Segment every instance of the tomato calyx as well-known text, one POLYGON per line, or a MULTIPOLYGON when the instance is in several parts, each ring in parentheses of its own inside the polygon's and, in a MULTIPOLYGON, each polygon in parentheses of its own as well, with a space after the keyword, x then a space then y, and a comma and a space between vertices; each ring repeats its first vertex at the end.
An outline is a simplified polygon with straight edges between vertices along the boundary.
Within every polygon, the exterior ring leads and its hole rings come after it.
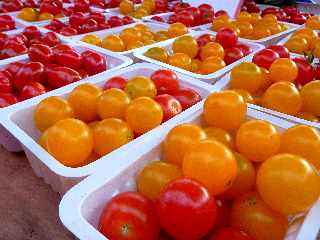
POLYGON ((128 236, 130 233, 131 229, 129 224, 128 223, 124 223, 121 227, 121 235, 126 236, 128 236))

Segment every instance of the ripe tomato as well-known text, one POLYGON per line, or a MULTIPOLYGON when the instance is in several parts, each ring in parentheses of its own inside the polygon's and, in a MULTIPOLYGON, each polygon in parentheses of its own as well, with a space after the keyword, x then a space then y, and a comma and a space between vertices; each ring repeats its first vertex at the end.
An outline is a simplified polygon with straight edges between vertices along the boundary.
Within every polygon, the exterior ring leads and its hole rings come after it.
POLYGON ((25 85, 30 82, 43 82, 45 78, 45 73, 43 64, 39 62, 30 62, 20 67, 20 68, 13 80, 15 88, 21 91, 24 86, 25 85))
MULTIPOLYGON (((81 68, 81 67, 83 63, 83 58, 81 54, 74 50, 66 50, 62 51, 58 51, 55 55, 56 63, 62 66, 70 68, 75 69, 75 70, 81 68)), ((86 70, 85 64, 84 67, 86 70)))
POLYGON ((318 117, 320 116, 320 91, 319 93, 320 87, 320 80, 316 80, 311 82, 310 82, 303 86, 300 93, 301 93, 302 103, 302 109, 307 112, 311 113, 318 117))
POLYGON ((156 210, 161 227, 172 236, 177 239, 199 239, 208 233, 214 225, 216 219, 217 211, 215 200, 201 184, 193 180, 187 178, 183 178, 171 182, 162 192, 156 201, 156 210))
POLYGON ((287 215, 291 215, 306 211, 314 204, 319 197, 320 193, 320 177, 317 172, 316 169, 303 158, 297 155, 289 154, 278 154, 265 161, 259 168, 257 175, 257 188, 263 200, 274 210, 287 215))
POLYGON ((41 44, 34 44, 29 48, 28 55, 31 61, 36 62, 40 62, 44 64, 49 64, 54 62, 54 56, 53 52, 51 48, 45 45, 41 44))
POLYGON ((154 100, 160 105, 163 111, 163 122, 167 121, 181 112, 182 112, 182 107, 179 101, 170 95, 166 94, 162 94, 157 96, 156 96, 154 100))
POLYGON ((221 58, 216 56, 211 56, 213 57, 208 57, 201 62, 199 68, 199 72, 204 75, 210 74, 215 72, 225 67, 226 65, 226 63, 221 58))
POLYGON ((280 58, 279 54, 276 52, 270 49, 263 49, 254 55, 252 62, 259 66, 260 67, 262 67, 266 69, 269 69, 271 65, 275 60, 280 58))
POLYGON ((53 32, 47 32, 49 33, 45 33, 41 39, 42 42, 50 47, 52 47, 60 43, 60 41, 56 34, 53 32))
POLYGON ((236 142, 237 148, 241 154, 242 154, 250 160, 256 162, 261 162, 272 156, 278 152, 280 147, 280 135, 277 130, 273 125, 266 121, 258 120, 250 120, 243 124, 242 124, 237 133, 236 138, 236 142))
POLYGON ((125 50, 125 45, 123 41, 119 36, 110 34, 111 35, 106 36, 103 40, 101 44, 102 47, 109 50, 116 52, 121 52, 125 50))
POLYGON ((155 85, 151 79, 144 76, 136 76, 130 79, 129 79, 125 87, 125 91, 131 99, 133 99, 144 96, 148 97, 153 98, 157 95, 157 90, 155 85))
POLYGON ((48 73, 48 83, 51 88, 58 88, 77 81, 81 80, 81 77, 78 72, 70 68, 66 67, 56 67, 48 73))
POLYGON ((15 77, 17 73, 20 69, 21 67, 25 65, 25 63, 17 62, 11 62, 13 63, 9 63, 8 66, 7 64, 4 70, 9 72, 10 73, 11 73, 13 79, 15 77))
POLYGON ((241 96, 237 93, 233 91, 223 91, 221 92, 213 93, 205 100, 203 114, 204 119, 209 126, 221 128, 227 130, 237 129, 241 125, 245 118, 247 108, 246 104, 241 96))
POLYGON ((13 94, 9 93, 0 93, 0 108, 3 108, 16 103, 18 102, 18 100, 13 94))
POLYGON ((61 43, 62 44, 58 44, 52 48, 54 55, 57 55, 58 53, 70 50, 75 50, 69 45, 65 44, 61 43))
POLYGON ((223 228, 217 231, 210 239, 211 240, 248 240, 254 240, 253 238, 248 235, 243 231, 240 231, 230 227, 228 228, 223 228))
POLYGON ((72 27, 64 27, 60 30, 60 34, 64 36, 70 36, 77 35, 78 33, 77 29, 76 29, 72 27))
POLYGON ((37 38, 40 38, 41 37, 41 33, 39 29, 35 26, 29 26, 25 28, 24 29, 22 33, 23 33, 29 40, 37 38))
POLYGON ((0 92, 3 93, 10 93, 12 90, 12 77, 11 73, 5 70, 1 70, 3 71, 0 71, 0 92))
POLYGON ((209 57, 216 56, 221 58, 222 59, 223 59, 225 54, 224 51, 223 47, 218 43, 216 42, 208 42, 207 44, 200 49, 200 58, 202 61, 209 57))
POLYGON ((189 57, 194 58, 197 56, 199 48, 198 47, 197 41, 191 36, 183 36, 178 38, 173 42, 172 47, 173 53, 183 53, 188 55, 189 57))
POLYGON ((85 161, 90 155, 92 151, 93 147, 93 139, 91 131, 87 125, 81 121, 73 118, 68 118, 58 122, 54 125, 48 130, 47 143, 47 151, 55 158, 60 162, 66 166, 72 167, 73 166, 78 165, 85 161), (68 149, 68 151, 65 150, 68 149))
POLYGON ((181 68, 185 70, 190 71, 191 69, 192 59, 187 55, 183 53, 176 53, 168 57, 168 64, 169 64, 176 67, 181 68))
POLYGON ((234 147, 234 140, 231 134, 230 134, 226 131, 220 128, 212 127, 208 127, 204 129, 204 130, 206 134, 206 139, 219 141, 231 149, 235 148, 234 147))
POLYGON ((162 70, 158 70, 153 73, 150 78, 154 83, 156 87, 158 95, 159 94, 164 94, 169 93, 173 91, 175 91, 179 89, 179 83, 177 75, 172 71, 168 70, 160 69, 162 70))
POLYGON ((296 64, 293 60, 285 58, 281 58, 276 60, 275 60, 270 67, 269 72, 270 70, 270 79, 274 82, 281 82, 285 81, 290 82, 294 82, 296 79, 298 75, 298 68, 296 64))
POLYGON ((202 100, 202 98, 195 90, 187 88, 183 88, 185 89, 179 89, 175 91, 170 91, 170 95, 177 99, 180 103, 182 107, 182 110, 188 109, 190 107, 194 105, 202 100))
POLYGON ((298 68, 298 75, 296 79, 295 78, 295 83, 302 86, 306 84, 314 79, 314 70, 311 64, 310 64, 303 58, 293 58, 292 60, 295 62, 298 68))
POLYGON ((138 193, 130 192, 125 192, 117 195, 110 200, 106 205, 100 217, 98 230, 109 239, 114 239, 125 240, 125 239, 158 240, 159 228, 152 202, 145 197, 138 193))
POLYGON ((309 163, 313 164, 318 170, 320 167, 320 136, 319 132, 315 129, 311 127, 303 125, 297 125, 286 130, 281 136, 281 142, 280 153, 289 153, 293 154, 298 155, 306 159, 309 163))
POLYGON ((168 59, 168 55, 165 49, 164 49, 160 47, 154 47, 149 49, 148 49, 146 53, 144 55, 152 59, 154 59, 158 61, 166 63, 168 59))
POLYGON ((272 46, 268 46, 267 49, 270 49, 278 53, 281 59, 282 58, 289 58, 290 54, 289 56, 289 51, 285 46, 281 45, 270 45, 272 46))
POLYGON ((137 179, 137 186, 138 192, 142 194, 152 200, 155 200, 160 194, 167 185, 174 180, 182 177, 182 172, 180 168, 173 164, 167 163, 160 161, 155 161, 145 166, 138 176, 137 179))
POLYGON ((89 50, 82 52, 83 62, 84 69, 90 76, 104 71, 107 70, 107 59, 102 55, 93 51, 89 50))
POLYGON ((82 84, 73 89, 71 93, 69 94, 68 99, 69 102, 74 111, 75 117, 85 122, 90 122, 95 120, 98 118, 97 111, 97 101, 99 97, 102 93, 102 90, 98 87, 92 84, 88 83, 84 84, 82 84))
POLYGON ((250 55, 249 54, 253 51, 251 47, 247 45, 239 43, 238 43, 234 46, 239 49, 243 52, 244 56, 250 55))
POLYGON ((113 77, 106 81, 103 88, 105 90, 112 88, 117 88, 123 90, 124 90, 127 83, 127 79, 123 77, 119 76, 115 76, 117 77, 113 77))
POLYGON ((202 184, 207 188, 211 195, 217 195, 222 193, 228 189, 236 178, 237 170, 237 163, 231 151, 223 144, 217 141, 213 140, 208 140, 206 141, 202 141, 197 144, 190 149, 185 155, 183 159, 183 163, 182 167, 184 176, 198 181, 202 184), (211 173, 217 169, 222 170, 213 174, 211 173), (204 162, 203 159, 207 159, 204 162))
POLYGON ((117 118, 124 119, 125 115, 125 112, 130 102, 130 98, 123 90, 114 88, 110 88, 112 89, 108 89, 101 94, 97 101, 97 110, 98 114, 101 119, 113 118, 117 118))
POLYGON ((121 119, 113 118, 109 118, 101 121, 94 127, 92 131, 93 135, 94 143, 93 149, 98 155, 102 156, 109 153, 127 143, 134 139, 133 133, 128 124, 121 119))
POLYGON ((194 22, 195 20, 193 16, 194 15, 191 15, 188 11, 184 10, 180 12, 179 12, 176 14, 177 18, 177 22, 179 22, 183 24, 188 27, 194 26, 194 22))
POLYGON ((235 62, 245 56, 244 55, 244 54, 239 48, 235 47, 231 47, 233 48, 229 48, 225 49, 225 51, 224 62, 228 65, 234 62, 235 62))
POLYGON ((288 221, 286 216, 272 210, 260 197, 257 192, 249 192, 242 195, 235 200, 232 207, 231 214, 231 226, 247 233, 255 239, 258 240, 270 240, 271 235, 273 240, 282 240, 285 238, 288 228, 288 221))
POLYGON ((204 34, 200 36, 199 36, 196 41, 197 41, 197 43, 200 48, 204 46, 208 43, 210 42, 214 42, 215 40, 214 36, 211 34, 204 34))
POLYGON ((188 29, 184 24, 180 23, 173 23, 172 25, 171 23, 168 29, 168 36, 171 38, 177 37, 185 34, 188 32, 188 29))
POLYGON ((216 37, 216 41, 222 45, 224 49, 225 48, 228 48, 233 47, 237 44, 238 40, 238 35, 234 30, 227 28, 222 28, 222 29, 218 31, 216 37))
POLYGON ((231 70, 230 81, 230 88, 235 89, 242 89, 246 90, 251 93, 255 92, 260 88, 263 81, 264 76, 261 70, 256 64, 247 62, 244 62, 235 67, 231 70))
POLYGON ((161 106, 156 102, 152 99, 148 97, 138 97, 132 101, 126 109, 125 118, 127 122, 134 132, 138 134, 143 134, 158 126, 162 123, 163 116, 163 112, 161 106))
POLYGON ((41 83, 37 82, 29 82, 23 87, 20 93, 19 98, 21 101, 24 100, 40 95, 46 93, 46 89, 41 83))
POLYGON ((293 115, 297 114, 301 109, 302 104, 302 100, 299 92, 293 83, 287 82, 277 82, 270 86, 263 95, 262 100, 262 106, 277 111, 288 114, 293 115))

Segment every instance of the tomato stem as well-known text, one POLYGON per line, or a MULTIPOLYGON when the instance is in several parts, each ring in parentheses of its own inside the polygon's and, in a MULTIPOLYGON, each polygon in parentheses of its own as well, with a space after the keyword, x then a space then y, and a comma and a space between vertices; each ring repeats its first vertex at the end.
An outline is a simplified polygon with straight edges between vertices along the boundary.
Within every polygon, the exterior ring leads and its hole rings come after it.
POLYGON ((129 235, 129 231, 130 229, 129 224, 125 224, 121 226, 121 229, 122 235, 126 235, 125 236, 129 235))

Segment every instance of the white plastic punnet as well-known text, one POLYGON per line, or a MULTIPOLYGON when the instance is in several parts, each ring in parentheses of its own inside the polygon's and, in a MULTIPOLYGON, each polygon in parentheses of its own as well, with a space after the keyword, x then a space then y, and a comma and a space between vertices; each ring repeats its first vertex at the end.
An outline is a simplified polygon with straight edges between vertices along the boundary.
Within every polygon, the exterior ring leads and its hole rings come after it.
MULTIPOLYGON (((149 136, 163 128, 169 123, 191 112, 193 107, 190 108, 151 131, 135 139, 129 143, 106 155, 100 159, 86 166, 75 168, 66 167, 59 162, 47 152, 37 143, 40 133, 36 128, 33 119, 33 112, 39 102, 49 96, 60 96, 66 98, 75 87, 85 82, 93 83, 98 86, 102 87, 109 78, 116 76, 121 76, 128 78, 139 75, 150 77, 153 72, 164 68, 148 63, 140 63, 112 72, 105 72, 94 77, 88 78, 83 81, 74 83, 38 97, 9 107, 0 112, 0 121, 5 128, 20 141, 30 163, 34 171, 38 176, 43 178, 46 183, 50 184, 54 191, 58 192, 62 195, 74 185, 86 177, 94 173, 99 169, 108 169, 110 164, 117 166, 119 160, 131 152, 140 151, 140 147, 149 141, 149 136)), ((206 84, 184 75, 177 73, 181 86, 190 88, 195 90, 204 98, 210 94, 215 89, 210 85, 206 84)))
MULTIPOLYGON (((163 42, 156 43, 151 45, 140 48, 134 51, 134 56, 141 60, 153 63, 164 67, 173 70, 209 83, 213 83, 218 80, 222 77, 227 73, 232 70, 232 68, 240 63, 249 59, 258 51, 264 48, 262 45, 250 42, 240 39, 239 42, 251 47, 253 51, 252 53, 225 67, 213 73, 206 75, 199 74, 188 71, 181 68, 170 65, 171 64, 164 63, 148 57, 144 55, 150 48, 157 47, 161 47, 166 49, 169 53, 173 53, 171 47, 175 39, 170 39, 163 42)), ((214 35, 215 37, 216 33, 208 31, 196 31, 191 33, 187 34, 195 38, 208 33, 214 35)))
MULTIPOLYGON (((95 50, 89 47, 78 44, 73 44, 67 40, 62 41, 68 43, 80 52, 87 50, 93 50, 102 54, 107 57, 108 66, 108 70, 104 73, 108 73, 127 66, 132 64, 132 60, 124 56, 118 55, 108 51, 102 50, 95 50)), ((23 150, 20 143, 20 139, 15 137, 9 132, 0 124, 0 144, 7 150, 11 152, 18 152, 23 150)), ((28 55, 21 55, 19 56, 3 60, 0 61, 0 69, 5 68, 7 64, 14 62, 28 62, 29 60, 28 55)), ((47 96, 53 95, 60 91, 62 88, 49 92, 43 95, 35 97, 32 99, 17 103, 8 107, 0 109, 0 115, 5 112, 7 108, 14 108, 31 100, 44 96, 49 97, 47 96)), ((84 79, 79 82, 86 81, 88 79, 84 79)), ((100 73, 96 76, 102 74, 100 73)))
MULTIPOLYGON (((97 173, 89 177, 74 187, 65 194, 60 204, 59 212, 60 218, 65 226, 80 240, 86 240, 90 239, 99 240, 108 240, 97 229, 99 219, 106 203, 114 196, 121 192, 130 191, 136 191, 136 186, 135 181, 137 176, 146 164, 156 160, 161 160, 162 142, 171 128, 179 124, 186 123, 194 123, 201 124, 202 102, 201 102, 187 114, 167 124, 165 128, 159 129, 150 136, 149 140, 140 145, 138 149, 131 149, 132 151, 124 153, 120 158, 114 159, 117 163, 107 165, 97 173)), ((290 221, 290 226, 285 240, 314 240, 320 227, 319 223, 320 209, 320 204, 319 200, 300 222, 294 216, 290 221)), ((260 119, 268 121, 277 127, 278 131, 282 131, 293 126, 294 124, 278 118, 256 110, 248 108, 247 119, 260 119)))

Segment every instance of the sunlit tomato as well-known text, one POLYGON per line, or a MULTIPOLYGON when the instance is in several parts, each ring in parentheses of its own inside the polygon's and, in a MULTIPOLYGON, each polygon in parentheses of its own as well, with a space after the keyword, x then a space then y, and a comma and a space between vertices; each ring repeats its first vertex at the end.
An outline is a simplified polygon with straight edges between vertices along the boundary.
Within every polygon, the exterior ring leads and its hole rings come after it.
POLYGON ((139 134, 143 134, 160 125, 163 119, 163 112, 161 106, 156 102, 152 99, 148 97, 140 97, 133 100, 126 109, 125 118, 127 122, 134 132, 139 134))
POLYGON ((295 83, 302 86, 311 81, 314 79, 314 70, 311 64, 310 64, 303 58, 300 57, 292 59, 296 64, 298 68, 298 75, 296 79, 295 78, 295 83))
POLYGON ((254 104, 255 102, 254 97, 247 91, 243 89, 233 89, 233 91, 234 91, 241 95, 246 103, 250 103, 254 104))
POLYGON ((257 40, 265 38, 269 36, 271 36, 271 31, 268 26, 262 25, 255 25, 253 29, 252 35, 250 37, 255 40, 257 40))
POLYGON ((224 51, 223 47, 218 43, 216 42, 210 42, 208 43, 200 49, 200 59, 203 60, 209 57, 216 56, 221 58, 222 59, 223 59, 225 54, 224 51))
POLYGON ((215 18, 212 22, 212 30, 217 32, 218 31, 229 25, 230 25, 231 21, 230 20, 227 16, 222 16, 224 17, 215 18))
POLYGON ((5 70, 1 70, 3 71, 0 71, 0 92, 3 93, 10 93, 12 90, 12 77, 11 73, 5 70))
POLYGON ((154 83, 151 79, 144 76, 136 76, 130 79, 129 79, 125 87, 125 91, 131 99, 133 99, 144 96, 148 97, 153 98, 157 95, 157 91, 156 87, 154 83))
POLYGON ((55 89, 80 80, 81 78, 80 74, 76 71, 70 68, 66 67, 55 67, 55 68, 48 72, 48 83, 50 87, 55 89))
POLYGON ((254 63, 260 67, 262 67, 266 69, 269 69, 271 65, 275 60, 280 58, 279 54, 276 52, 270 49, 263 49, 255 54, 252 61, 254 63))
POLYGON ((183 88, 185 89, 179 89, 175 91, 170 91, 170 95, 177 99, 180 103, 182 107, 183 111, 184 110, 194 105, 202 100, 202 98, 195 90, 187 88, 183 88))
POLYGON ((250 120, 241 125, 237 133, 236 138, 236 144, 238 151, 250 160, 255 162, 259 162, 263 161, 272 156, 278 152, 280 147, 280 135, 277 130, 273 125, 266 121, 260 120, 250 120))
POLYGON ((55 54, 55 57, 57 64, 74 69, 78 69, 82 66, 83 60, 83 58, 81 54, 74 50, 67 50, 63 51, 60 51, 55 54))
POLYGON ((97 101, 99 97, 102 93, 101 89, 95 85, 88 83, 86 84, 82 84, 72 90, 68 97, 68 100, 74 111, 75 117, 85 122, 90 122, 96 120, 98 116, 97 113, 97 101))
POLYGON ((188 32, 188 29, 184 24, 180 23, 174 23, 170 25, 168 29, 168 36, 171 38, 177 37, 185 34, 188 32))
POLYGON ((25 21, 32 22, 37 21, 38 17, 38 11, 37 13, 36 9, 30 8, 24 8, 17 14, 17 18, 19 18, 25 21))
POLYGON ((245 55, 243 53, 239 48, 235 47, 231 47, 233 48, 229 48, 225 49, 225 51, 224 62, 228 65, 234 62, 235 62, 240 59, 245 55))
POLYGON ((289 153, 298 155, 306 159, 310 163, 314 165, 318 170, 320 167, 320 136, 319 132, 315 129, 311 127, 302 125, 297 125, 286 130, 281 136, 281 142, 280 153, 289 153))
POLYGON ((44 64, 49 64, 54 62, 54 56, 53 52, 51 48, 45 45, 41 44, 34 44, 29 48, 28 55, 31 61, 38 62, 40 62, 44 64))
POLYGON ((228 48, 233 47, 237 44, 238 40, 238 36, 236 32, 231 29, 227 28, 224 28, 220 30, 217 32, 216 38, 216 41, 221 44, 224 48, 228 48))
POLYGON ((306 39, 302 37, 295 36, 291 38, 283 45, 289 50, 289 51, 294 53, 301 54, 302 54, 308 50, 308 43, 306 39))
POLYGON ((61 43, 62 44, 58 44, 52 48, 54 55, 55 55, 61 52, 71 50, 75 50, 69 45, 65 44, 61 43))
POLYGON ((198 51, 198 45, 196 40, 191 36, 183 36, 178 38, 173 42, 172 47, 173 53, 184 53, 193 58, 197 55, 198 51))
POLYGON ((270 49, 278 53, 281 59, 282 58, 289 58, 289 51, 285 46, 281 45, 270 45, 272 46, 268 46, 267 49, 270 49))
POLYGON ((320 177, 315 169, 312 165, 308 163, 305 159, 297 155, 289 154, 278 154, 265 161, 259 168, 257 175, 257 188, 263 200, 274 210, 287 215, 291 215, 306 211, 312 206, 319 197, 320 193, 320 177))
POLYGON ((60 34, 64 36, 70 36, 77 35, 78 33, 78 32, 75 28, 71 27, 64 27, 60 30, 60 34))
POLYGON ((107 69, 107 60, 105 56, 103 55, 90 50, 88 50, 81 53, 83 60, 82 64, 84 69, 90 76, 104 71, 107 69))
POLYGON ((116 35, 111 34, 107 36, 102 40, 101 47, 102 45, 102 47, 115 52, 121 52, 125 50, 125 45, 123 41, 120 37, 116 35))
POLYGON ((205 141, 202 141, 191 148, 185 155, 183 159, 183 163, 182 167, 184 176, 194 179, 198 181, 204 185, 212 195, 217 195, 222 193, 228 189, 236 178, 237 170, 237 164, 233 154, 225 145, 217 141, 213 140, 209 140, 205 141), (212 172, 217 169, 222 170, 213 175, 212 172), (203 159, 207 159, 204 162, 203 159))
POLYGON ((264 76, 261 70, 256 64, 247 62, 244 62, 233 68, 231 72, 230 79, 230 88, 237 89, 242 89, 246 90, 251 93, 255 92, 260 88, 263 81, 264 76))
POLYGON ((39 38, 41 37, 41 33, 39 29, 35 26, 30 26, 26 27, 23 31, 23 34, 30 40, 35 38, 39 38))
POLYGON ((182 173, 181 169, 176 166, 176 165, 160 161, 155 161, 145 166, 138 176, 137 179, 137 186, 138 192, 142 194, 152 200, 155 200, 160 194, 167 185, 174 180, 182 177, 182 173))
POLYGON ((162 228, 172 236, 177 239, 199 239, 208 233, 214 225, 216 219, 217 211, 215 200, 208 192, 204 186, 193 180, 186 178, 182 178, 172 182, 165 188, 157 199, 156 204, 156 208, 159 221, 162 228), (187 221, 188 219, 192 221, 187 221))
POLYGON ((20 67, 20 68, 13 80, 15 88, 19 90, 22 90, 23 86, 29 82, 43 82, 46 76, 45 75, 44 66, 42 63, 38 62, 30 62, 20 67))
POLYGON ((239 43, 238 42, 235 46, 235 48, 237 48, 242 51, 242 52, 244 55, 245 56, 249 55, 253 51, 251 47, 245 44, 239 43))
POLYGON ((114 118, 109 118, 101 121, 94 127, 92 132, 93 134, 94 144, 93 149, 98 155, 102 156, 109 153, 127 143, 133 140, 133 133, 127 123, 120 119, 114 118))
POLYGON ((192 59, 187 55, 183 53, 176 53, 170 56, 169 56, 168 60, 168 64, 172 65, 173 66, 181 68, 185 70, 190 71, 191 69, 192 59))
POLYGON ((145 53, 144 55, 152 59, 158 60, 158 61, 166 63, 168 59, 168 55, 165 49, 160 47, 155 47, 148 49, 145 53))
POLYGON ((204 131, 199 127, 195 125, 189 124, 181 124, 171 129, 166 138, 164 142, 164 159, 165 161, 179 165, 182 165, 182 162, 187 151, 188 151, 200 141, 205 139, 206 135, 204 131))
POLYGON ((211 34, 202 34, 202 35, 198 37, 196 41, 197 41, 199 47, 203 47, 204 46, 208 43, 210 42, 214 42, 215 40, 214 36, 211 34))
POLYGON ((235 26, 240 30, 239 37, 245 38, 251 35, 253 31, 253 27, 251 23, 247 22, 243 22, 242 21, 238 22, 235 22, 235 26))
POLYGON ((212 127, 208 127, 204 129, 205 132, 207 137, 206 139, 219 141, 220 142, 224 144, 231 149, 235 148, 234 147, 234 140, 231 134, 230 134, 226 131, 220 128, 212 127))
POLYGON ((173 91, 175 91, 179 89, 179 83, 177 75, 172 71, 168 70, 160 69, 162 70, 158 70, 153 73, 150 78, 154 83, 157 89, 157 93, 160 94, 164 94, 169 93, 173 91))
POLYGON ((14 104, 18 102, 18 100, 13 94, 9 93, 0 93, 0 108, 6 107, 10 105, 14 104))
POLYGON ((154 100, 160 105, 163 111, 163 122, 167 121, 181 112, 182 112, 182 107, 179 101, 175 98, 170 95, 166 94, 163 94, 156 96, 154 100))
POLYGON ((221 128, 226 130, 230 130, 238 128, 245 119, 246 113, 247 108, 243 98, 237 93, 233 91, 221 91, 223 92, 212 93, 206 100, 204 104, 203 116, 206 123, 210 126, 221 128))
POLYGON ((73 118, 68 118, 58 122, 48 130, 47 143, 47 151, 60 162, 66 166, 74 166, 80 164, 86 160, 89 156, 93 148, 93 139, 91 131, 87 125, 81 121, 73 118), (68 151, 65 150, 68 149, 68 151))
POLYGON ((318 117, 319 115, 320 117, 320 80, 317 80, 310 82, 303 86, 300 92, 302 100, 302 109, 307 112, 311 113, 318 117))
POLYGON ((301 96, 299 92, 293 83, 287 82, 277 82, 272 85, 267 89, 262 98, 262 106, 271 109, 284 113, 290 114, 293 115, 297 114, 300 110, 302 105, 302 100, 301 96))
POLYGON ((120 76, 115 76, 117 77, 113 77, 107 80, 104 85, 103 88, 105 90, 112 88, 117 88, 123 90, 124 90, 127 82, 127 78, 126 80, 125 78, 120 76))
POLYGON ((19 98, 21 101, 24 100, 46 93, 46 89, 41 83, 37 82, 29 82, 23 87, 20 93, 19 98))
POLYGON ((213 57, 208 57, 201 62, 199 66, 199 72, 204 75, 210 74, 215 72, 225 67, 226 65, 226 63, 221 58, 216 56, 211 56, 213 57))
POLYGON ((127 50, 131 50, 137 48, 143 47, 144 45, 145 44, 141 41, 137 41, 135 42, 131 42, 127 44, 126 49, 127 50))
POLYGON ((130 239, 153 240, 157 240, 159 233, 159 226, 156 218, 156 214, 152 202, 145 197, 138 193, 130 192, 125 192, 117 195, 110 200, 106 205, 100 217, 98 230, 105 236, 110 239, 130 239))
POLYGON ((125 44, 130 44, 128 43, 140 41, 142 36, 141 31, 135 28, 127 28, 123 30, 122 31, 119 35, 119 36, 125 44))
POLYGON ((84 24, 87 18, 84 13, 80 12, 76 12, 72 14, 69 18, 69 24, 73 26, 80 26, 84 24))
POLYGON ((53 32, 47 32, 49 33, 45 33, 41 39, 42 42, 47 45, 51 47, 52 47, 60 43, 60 41, 56 34, 53 32))
POLYGON ((112 88, 105 91, 104 91, 97 101, 97 110, 98 114, 101 119, 113 118, 117 118, 124 119, 126 109, 130 102, 130 97, 122 90, 120 89, 112 88))
POLYGON ((219 230, 209 239, 212 240, 249 240, 255 240, 244 232, 231 228, 223 228, 219 230))
POLYGON ((34 112, 34 121, 36 126, 39 130, 43 132, 44 131, 62 119, 71 118, 75 115, 72 108, 70 104, 65 100, 59 97, 53 96, 50 97, 46 98, 39 103, 36 108, 34 112))
POLYGON ((88 34, 81 38, 81 42, 82 41, 86 43, 98 46, 101 46, 102 42, 102 41, 97 35, 93 34, 88 34))
POLYGON ((274 211, 265 203, 263 201, 256 192, 250 192, 240 196, 234 201, 231 212, 231 226, 237 229, 241 230, 245 232, 257 240, 270 240, 271 235, 273 240, 282 240, 285 238, 288 228, 288 221, 286 216, 274 211))
POLYGON ((305 26, 314 30, 320 30, 320 17, 318 16, 312 16, 308 18, 305 25, 307 25, 305 26))

